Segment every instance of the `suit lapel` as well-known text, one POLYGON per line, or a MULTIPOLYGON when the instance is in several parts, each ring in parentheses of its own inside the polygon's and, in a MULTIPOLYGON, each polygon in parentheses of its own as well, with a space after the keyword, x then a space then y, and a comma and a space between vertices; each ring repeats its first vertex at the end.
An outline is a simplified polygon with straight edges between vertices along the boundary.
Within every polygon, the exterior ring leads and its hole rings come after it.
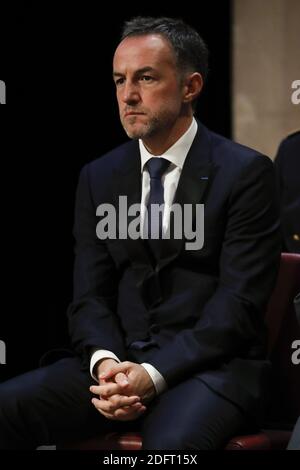
MULTIPOLYGON (((211 180, 213 167, 210 156, 210 141, 207 129, 198 122, 198 130, 193 143, 187 156, 183 167, 175 196, 174 203, 179 203, 183 209, 185 203, 193 205, 193 219, 192 224, 194 224, 195 214, 195 205, 203 202, 205 192, 211 180)), ((182 250, 185 240, 184 233, 182 239, 172 239, 163 241, 164 245, 158 264, 158 271, 174 260, 182 250)))
MULTIPOLYGON (((127 200, 127 209, 134 204, 141 204, 141 186, 142 182, 141 169, 141 161, 138 143, 134 140, 125 155, 123 155, 121 164, 114 172, 114 183, 115 206, 118 212, 117 219, 117 232, 118 234, 120 229, 119 220, 119 196, 126 196, 127 200)), ((145 246, 144 241, 140 238, 134 240, 127 236, 122 241, 134 266, 145 269, 151 267, 151 261, 145 246)), ((134 216, 128 216, 126 231, 130 222, 137 217, 134 216)))

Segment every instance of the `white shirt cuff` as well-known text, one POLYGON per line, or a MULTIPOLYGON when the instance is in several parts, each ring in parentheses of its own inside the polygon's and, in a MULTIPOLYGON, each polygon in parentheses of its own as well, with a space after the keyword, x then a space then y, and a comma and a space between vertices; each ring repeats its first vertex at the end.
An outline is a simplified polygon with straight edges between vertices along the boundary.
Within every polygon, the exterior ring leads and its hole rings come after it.
POLYGON ((108 358, 114 359, 118 362, 120 362, 120 361, 116 355, 112 352, 108 350, 99 349, 101 350, 96 350, 92 355, 90 362, 90 373, 93 378, 98 382, 98 378, 95 376, 94 372, 94 368, 97 362, 101 360, 101 359, 108 358))
POLYGON ((165 380, 158 370, 150 364, 146 363, 142 363, 141 366, 143 366, 150 376, 153 382, 157 395, 161 394, 162 392, 166 390, 167 386, 167 384, 165 380))

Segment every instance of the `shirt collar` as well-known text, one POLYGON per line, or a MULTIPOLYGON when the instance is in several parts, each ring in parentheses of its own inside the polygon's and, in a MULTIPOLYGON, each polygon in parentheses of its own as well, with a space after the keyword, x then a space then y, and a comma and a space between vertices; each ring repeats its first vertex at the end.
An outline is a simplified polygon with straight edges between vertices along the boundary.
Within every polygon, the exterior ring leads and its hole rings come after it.
MULTIPOLYGON (((185 133, 165 152, 161 155, 155 157, 158 158, 162 157, 168 160, 176 166, 182 169, 187 155, 197 132, 198 126, 196 121, 194 117, 193 118, 192 123, 185 133)), ((141 139, 139 139, 139 146, 141 158, 141 171, 143 171, 144 165, 150 158, 154 158, 152 154, 148 152, 141 139)))

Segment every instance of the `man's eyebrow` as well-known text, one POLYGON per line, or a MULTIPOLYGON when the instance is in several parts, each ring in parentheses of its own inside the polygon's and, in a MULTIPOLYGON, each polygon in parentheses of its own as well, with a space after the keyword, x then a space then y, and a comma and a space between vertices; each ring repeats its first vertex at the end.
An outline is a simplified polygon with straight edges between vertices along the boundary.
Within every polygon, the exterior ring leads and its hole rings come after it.
MULTIPOLYGON (((136 70, 134 73, 134 75, 140 75, 144 73, 151 72, 155 72, 155 69, 152 67, 150 66, 146 66, 136 70)), ((125 75, 122 73, 117 71, 113 71, 113 77, 122 77, 125 75)))

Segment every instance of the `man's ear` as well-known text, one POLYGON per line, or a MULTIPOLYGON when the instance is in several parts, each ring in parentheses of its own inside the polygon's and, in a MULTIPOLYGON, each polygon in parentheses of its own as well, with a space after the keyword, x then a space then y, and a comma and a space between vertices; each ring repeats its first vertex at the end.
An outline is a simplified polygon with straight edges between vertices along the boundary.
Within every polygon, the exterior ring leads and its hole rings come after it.
POLYGON ((197 72, 193 72, 193 73, 187 75, 184 80, 183 93, 183 102, 185 103, 189 103, 195 100, 201 92, 201 91, 203 87, 203 79, 201 74, 197 72))

